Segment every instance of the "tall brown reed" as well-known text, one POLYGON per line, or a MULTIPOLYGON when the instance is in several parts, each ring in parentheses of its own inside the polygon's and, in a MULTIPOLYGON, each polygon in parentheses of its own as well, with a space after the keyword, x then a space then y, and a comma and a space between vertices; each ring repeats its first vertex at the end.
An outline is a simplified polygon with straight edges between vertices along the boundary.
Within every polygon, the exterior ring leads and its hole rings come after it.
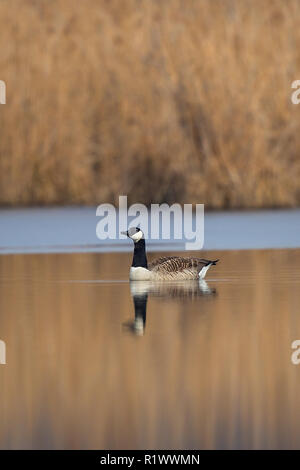
POLYGON ((0 106, 0 204, 12 205, 115 202, 119 194, 128 194, 131 202, 201 202, 213 208, 231 207, 294 206, 300 204, 300 134, 298 128, 300 108, 290 103, 291 82, 300 77, 300 0, 84 0, 1 0, 0 5, 1 28, 0 33, 0 78, 7 83, 7 104, 0 106))

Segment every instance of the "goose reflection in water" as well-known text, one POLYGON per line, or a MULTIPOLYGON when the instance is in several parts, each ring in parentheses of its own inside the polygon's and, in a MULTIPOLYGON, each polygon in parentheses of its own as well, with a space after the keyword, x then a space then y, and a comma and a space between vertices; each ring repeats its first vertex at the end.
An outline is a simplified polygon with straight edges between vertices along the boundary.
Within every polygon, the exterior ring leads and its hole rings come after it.
POLYGON ((125 329, 136 335, 140 336, 144 335, 146 323, 146 313, 148 296, 169 299, 167 298, 190 299, 194 299, 198 297, 215 295, 217 292, 215 288, 210 288, 208 284, 205 280, 192 280, 190 281, 165 282, 149 281, 130 281, 130 289, 134 304, 134 319, 123 323, 124 330, 125 329))

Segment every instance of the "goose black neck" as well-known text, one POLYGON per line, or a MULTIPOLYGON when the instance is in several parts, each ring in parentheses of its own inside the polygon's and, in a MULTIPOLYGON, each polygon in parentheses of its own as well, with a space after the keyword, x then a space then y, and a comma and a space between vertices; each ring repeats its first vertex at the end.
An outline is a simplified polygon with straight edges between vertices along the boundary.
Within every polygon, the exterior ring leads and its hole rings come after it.
POLYGON ((145 247, 145 241, 144 239, 140 239, 139 241, 134 243, 134 252, 132 264, 132 267, 142 267, 147 269, 148 268, 145 247))

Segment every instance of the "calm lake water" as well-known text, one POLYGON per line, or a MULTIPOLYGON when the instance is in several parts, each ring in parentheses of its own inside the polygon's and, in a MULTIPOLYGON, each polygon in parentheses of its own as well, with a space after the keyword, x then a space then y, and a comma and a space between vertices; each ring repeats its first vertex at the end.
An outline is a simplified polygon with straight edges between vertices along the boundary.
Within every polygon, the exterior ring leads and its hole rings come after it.
POLYGON ((0 365, 0 448, 24 448, 45 449, 130 448, 179 449, 300 448, 300 367, 291 363, 291 342, 300 337, 300 250, 286 250, 213 252, 213 257, 220 257, 220 263, 208 272, 206 283, 130 284, 127 279, 132 254, 58 254, 8 255, 0 257, 0 338, 6 345, 6 365, 0 365))
MULTIPOLYGON (((96 216, 96 207, 58 207, 50 208, 0 209, 0 254, 33 253, 100 252, 109 252, 132 251, 132 245, 125 239, 111 239, 99 240, 96 235, 96 228, 100 218, 96 216)), ((264 210, 220 212, 205 212, 204 229, 204 250, 271 249, 300 248, 300 209, 284 209, 282 210, 264 210)), ((187 239, 183 229, 182 240, 174 239, 173 224, 182 226, 182 217, 171 220, 171 231, 169 239, 151 239, 150 234, 147 240, 147 249, 154 252, 161 251, 184 250, 187 239)), ((128 217, 128 227, 134 217, 128 217)))

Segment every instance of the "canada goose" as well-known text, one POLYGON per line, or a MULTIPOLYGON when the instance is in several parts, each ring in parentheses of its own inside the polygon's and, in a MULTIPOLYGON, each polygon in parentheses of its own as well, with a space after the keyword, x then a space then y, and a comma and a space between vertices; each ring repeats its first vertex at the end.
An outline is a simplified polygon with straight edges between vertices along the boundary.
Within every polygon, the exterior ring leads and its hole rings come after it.
POLYGON ((137 227, 133 227, 127 231, 122 233, 132 239, 134 243, 134 252, 132 264, 130 271, 130 280, 139 280, 143 281, 148 280, 180 280, 203 279, 211 265, 215 265, 220 260, 209 260, 191 257, 187 258, 178 257, 174 256, 170 257, 162 257, 154 261, 148 265, 146 255, 144 234, 141 229, 137 227))

